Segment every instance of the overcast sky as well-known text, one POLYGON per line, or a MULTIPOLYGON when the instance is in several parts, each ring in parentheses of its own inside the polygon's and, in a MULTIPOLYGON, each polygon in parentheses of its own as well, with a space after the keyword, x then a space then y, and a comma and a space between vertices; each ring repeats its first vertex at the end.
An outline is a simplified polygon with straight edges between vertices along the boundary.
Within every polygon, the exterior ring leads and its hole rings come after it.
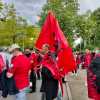
POLYGON ((86 11, 90 9, 91 10, 93 11, 94 10, 98 8, 99 6, 100 8, 100 0, 79 0, 80 6, 80 11, 81 13, 85 13, 86 11))
MULTIPOLYGON (((46 0, 1 0, 7 3, 14 3, 17 11, 17 14, 23 16, 27 19, 28 19, 29 23, 33 23, 34 24, 38 19, 37 20, 37 15, 40 14, 41 11, 43 6, 46 2, 46 0)), ((82 14, 86 12, 87 10, 91 9, 92 11, 99 7, 100 7, 100 0, 79 0, 80 6, 80 13, 82 14)))

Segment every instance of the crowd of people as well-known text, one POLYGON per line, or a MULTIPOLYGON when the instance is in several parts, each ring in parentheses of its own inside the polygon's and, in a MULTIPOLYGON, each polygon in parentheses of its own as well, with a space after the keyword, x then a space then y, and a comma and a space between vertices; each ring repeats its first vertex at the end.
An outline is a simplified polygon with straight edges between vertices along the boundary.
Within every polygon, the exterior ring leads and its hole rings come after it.
POLYGON ((49 49, 49 45, 48 44, 44 44, 41 50, 25 48, 24 53, 17 44, 15 44, 13 45, 4 51, 1 50, 0 53, 0 87, 1 95, 3 98, 7 98, 8 95, 13 95, 15 96, 15 100, 27 100, 27 91, 31 93, 36 92, 36 81, 37 77, 38 79, 42 78, 42 82, 40 90, 41 93, 42 91, 42 100, 52 100, 57 97, 58 93, 59 82, 58 82, 60 78, 60 73, 59 75, 58 69, 56 65, 56 55, 55 53, 50 51, 49 49), (30 82, 32 83, 30 86, 30 82))
MULTIPOLYGON (((4 50, 0 49, 0 92, 2 97, 5 98, 9 95, 13 95, 15 96, 15 100, 27 100, 27 93, 32 93, 36 92, 36 80, 39 79, 39 80, 42 79, 41 88, 40 87, 40 92, 42 92, 42 96, 41 99, 44 100, 53 100, 56 98, 58 99, 56 100, 61 100, 61 96, 59 99, 58 91, 60 87, 59 86, 59 82, 62 77, 61 75, 60 77, 59 71, 56 64, 57 56, 56 52, 51 52, 48 44, 45 44, 43 45, 41 50, 36 49, 32 50, 34 49, 25 48, 24 53, 17 44, 14 44, 8 48, 4 50), (30 86, 30 82, 32 83, 30 86)), ((78 68, 86 69, 87 71, 87 81, 88 95, 91 100, 99 100, 100 96, 100 57, 99 48, 95 48, 97 49, 93 52, 92 52, 88 49, 87 48, 85 53, 83 53, 78 51, 74 52, 76 63, 77 68, 72 73, 78 74, 77 73, 78 68)))
POLYGON ((87 73, 87 87, 89 100, 100 100, 100 67, 99 69, 100 65, 100 49, 98 48, 97 48, 93 51, 92 51, 88 49, 85 50, 85 53, 84 53, 77 51, 75 53, 76 62, 77 68, 74 72, 76 74, 77 74, 77 70, 80 66, 82 69, 85 69, 87 73))

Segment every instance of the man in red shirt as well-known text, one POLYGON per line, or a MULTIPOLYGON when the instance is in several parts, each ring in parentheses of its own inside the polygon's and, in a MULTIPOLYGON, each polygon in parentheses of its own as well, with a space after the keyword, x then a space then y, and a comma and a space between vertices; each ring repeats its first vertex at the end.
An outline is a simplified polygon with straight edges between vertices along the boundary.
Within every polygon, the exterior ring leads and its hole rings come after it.
POLYGON ((11 46, 12 52, 13 53, 12 66, 9 70, 7 74, 8 79, 9 78, 13 76, 15 81, 16 86, 19 91, 19 93, 15 95, 15 100, 27 100, 26 97, 26 93, 25 93, 27 88, 29 87, 29 77, 30 63, 29 59, 20 51, 20 47, 17 45, 15 44, 11 46))

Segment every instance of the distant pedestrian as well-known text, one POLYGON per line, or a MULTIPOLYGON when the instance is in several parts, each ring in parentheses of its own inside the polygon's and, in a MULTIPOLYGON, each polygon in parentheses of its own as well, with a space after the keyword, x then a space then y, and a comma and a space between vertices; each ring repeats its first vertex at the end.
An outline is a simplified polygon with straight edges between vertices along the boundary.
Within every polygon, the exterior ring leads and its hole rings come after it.
POLYGON ((83 67, 86 69, 88 68, 91 62, 91 53, 89 49, 86 49, 84 57, 83 67))

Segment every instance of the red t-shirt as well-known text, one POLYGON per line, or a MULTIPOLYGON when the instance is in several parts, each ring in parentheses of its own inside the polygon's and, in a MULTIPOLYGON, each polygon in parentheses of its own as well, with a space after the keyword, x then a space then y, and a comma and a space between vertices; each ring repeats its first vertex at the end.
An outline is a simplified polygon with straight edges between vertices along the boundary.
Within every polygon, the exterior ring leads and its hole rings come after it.
POLYGON ((16 87, 20 90, 28 86, 29 84, 29 77, 30 63, 29 59, 25 56, 23 55, 18 55, 20 56, 15 57, 12 59, 12 63, 13 67, 9 70, 12 74, 13 73, 16 85, 16 87))

